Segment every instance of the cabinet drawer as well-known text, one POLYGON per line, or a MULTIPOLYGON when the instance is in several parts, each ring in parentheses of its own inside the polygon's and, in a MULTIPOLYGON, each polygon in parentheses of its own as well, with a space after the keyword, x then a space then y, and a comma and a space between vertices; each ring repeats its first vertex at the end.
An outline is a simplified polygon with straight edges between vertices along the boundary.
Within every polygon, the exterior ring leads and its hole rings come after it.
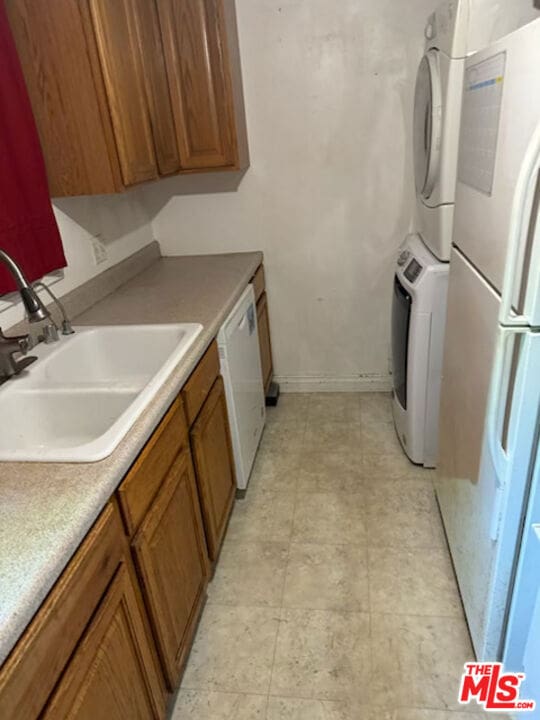
POLYGON ((186 423, 182 399, 179 397, 173 404, 148 442, 118 490, 118 495, 123 516, 130 536, 135 533, 151 504, 171 466, 181 449, 188 445, 188 429, 186 423))
POLYGON ((219 356, 217 342, 214 340, 189 378, 182 392, 182 397, 184 401, 188 426, 192 425, 198 414, 220 371, 219 356))
POLYGON ((120 516, 115 506, 111 502, 101 515, 34 618, 23 636, 0 670, 0 717, 21 720, 36 720, 66 665, 117 568, 121 561, 125 547, 125 540, 120 516))
POLYGON ((265 289, 265 281, 264 266, 261 264, 257 270, 251 281, 251 283, 253 286, 255 297, 256 303, 263 293, 265 289))

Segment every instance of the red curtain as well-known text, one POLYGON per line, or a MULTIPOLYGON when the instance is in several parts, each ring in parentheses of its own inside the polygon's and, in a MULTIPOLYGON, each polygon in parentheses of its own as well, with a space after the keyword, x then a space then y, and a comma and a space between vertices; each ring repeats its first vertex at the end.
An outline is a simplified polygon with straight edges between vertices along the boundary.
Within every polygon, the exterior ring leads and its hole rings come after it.
MULTIPOLYGON (((21 266, 29 280, 34 280, 53 270, 67 266, 58 229, 51 205, 44 162, 37 132, 19 60, 8 22, 4 3, 0 0, 0 247, 8 252, 21 266)), ((15 286, 9 273, 0 264, 0 295, 13 290, 15 286)))

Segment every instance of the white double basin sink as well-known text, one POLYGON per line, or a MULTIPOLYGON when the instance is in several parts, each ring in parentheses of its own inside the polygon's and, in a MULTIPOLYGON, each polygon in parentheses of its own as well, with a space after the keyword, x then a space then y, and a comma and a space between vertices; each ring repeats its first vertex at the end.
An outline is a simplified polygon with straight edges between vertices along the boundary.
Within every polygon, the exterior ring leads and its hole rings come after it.
POLYGON ((89 327, 75 327, 75 334, 61 337, 59 342, 48 345, 40 344, 29 353, 39 358, 19 375, 5 382, 0 388, 0 461, 81 462, 95 462, 110 455, 157 393, 164 382, 190 348, 202 329, 200 324, 168 324, 89 327))

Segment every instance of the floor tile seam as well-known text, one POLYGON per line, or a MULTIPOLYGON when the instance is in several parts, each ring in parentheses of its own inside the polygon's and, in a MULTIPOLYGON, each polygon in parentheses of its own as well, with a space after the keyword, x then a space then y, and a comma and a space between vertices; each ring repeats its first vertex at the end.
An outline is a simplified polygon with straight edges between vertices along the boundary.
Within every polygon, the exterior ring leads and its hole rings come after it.
POLYGON ((321 546, 346 546, 359 548, 364 549, 368 546, 366 542, 345 542, 333 543, 325 541, 326 542, 318 542, 313 540, 309 541, 303 541, 295 539, 294 534, 291 540, 291 544, 299 544, 321 546))
POLYGON ((384 474, 373 474, 368 471, 362 471, 363 476, 363 480, 365 483, 372 484, 383 482, 394 484, 400 484, 411 481, 424 483, 427 488, 430 483, 429 481, 422 478, 412 477, 407 475, 396 477, 388 476, 384 474))
POLYGON ((372 615, 376 615, 392 617, 409 617, 429 619, 453 620, 464 621, 463 614, 439 614, 441 613, 433 614, 431 613, 427 614, 403 612, 399 611, 387 612, 381 612, 370 608, 369 613, 372 615))
POLYGON ((201 689, 199 688, 187 688, 181 687, 179 692, 185 691, 203 693, 211 694, 212 693, 218 693, 224 695, 238 696, 247 697, 254 696, 268 698, 268 693, 259 692, 253 691, 249 692, 243 691, 221 690, 217 691, 209 690, 206 688, 201 689))
MULTIPOLYGON (((281 625, 283 610, 283 606, 279 607, 278 615, 279 615, 276 632, 274 640, 274 644, 271 664, 269 677, 267 699, 267 709, 271 694, 272 682, 273 680, 275 663, 279 636, 281 625)), ((284 592, 284 585, 283 590, 284 592)), ((286 578, 286 572, 285 575, 286 578)), ((283 596, 282 599, 283 602, 283 596)))
POLYGON ((350 610, 326 608, 316 608, 294 607, 289 607, 284 605, 280 610, 282 621, 284 613, 291 612, 305 612, 316 613, 331 614, 340 616, 355 617, 361 617, 369 620, 370 610, 350 610))
MULTIPOLYGON (((481 707, 479 710, 453 709, 446 707, 435 707, 432 705, 404 705, 400 704, 384 705, 377 705, 372 702, 364 703, 360 701, 357 706, 366 710, 403 710, 440 712, 444 712, 452 714, 467 714, 473 717, 476 714, 482 714, 481 707)), ((270 693, 266 696, 269 699, 278 698, 282 698, 286 700, 294 700, 338 703, 343 701, 313 695, 309 695, 296 694, 294 695, 270 693)), ((353 700, 349 696, 348 700, 353 700)), ((498 718, 495 713, 494 718, 498 718)), ((262 697, 261 693, 257 695, 262 697)), ((237 693, 242 695, 245 693, 237 693)))
POLYGON ((236 602, 217 602, 211 601, 209 597, 206 604, 211 607, 234 608, 248 609, 269 610, 280 610, 282 606, 281 604, 255 604, 252 602, 248 603, 236 602))
MULTIPOLYGON (((404 710, 440 712, 455 714, 459 713, 468 716, 474 717, 479 714, 483 714, 482 708, 475 709, 471 710, 464 707, 460 709, 455 709, 447 707, 428 705, 405 705, 401 704, 379 705, 370 702, 365 707, 370 710, 404 710)), ((493 720, 497 720, 498 714, 489 713, 493 720)), ((486 713, 486 718, 489 716, 486 713)))
POLYGON ((403 542, 398 544, 394 543, 390 544, 369 542, 369 537, 366 543, 367 547, 373 550, 376 549, 390 549, 394 550, 398 549, 409 550, 427 550, 448 555, 447 549, 443 546, 435 546, 434 542, 416 545, 409 545, 403 542))
POLYGON ((462 621, 464 625, 464 629, 468 631, 466 620, 462 612, 459 616, 455 615, 450 615, 438 613, 411 613, 389 612, 374 610, 370 610, 370 614, 373 616, 392 617, 406 617, 439 620, 458 620, 462 621))
MULTIPOLYGON (((251 540, 239 539, 237 540, 233 539, 231 540, 227 540, 227 545, 223 544, 223 549, 229 552, 231 549, 238 550, 241 555, 241 550, 252 549, 256 549, 257 546, 272 546, 272 550, 283 550, 284 552, 288 550, 289 545, 288 541, 249 539, 251 540)), ((220 563, 217 564, 216 570, 220 567, 220 563)))
MULTIPOLYGON (((280 599, 280 612, 283 607, 286 586, 291 554, 291 549, 292 543, 290 540, 287 549, 287 556, 285 564, 284 574, 282 583, 280 599)), ((281 611, 280 616, 281 618, 281 611)))
MULTIPOLYGON (((348 693, 345 698, 342 692, 339 697, 322 696, 317 694, 313 695, 304 694, 287 694, 286 691, 282 691, 276 692, 270 691, 268 695, 269 700, 276 698, 282 698, 286 700, 292 700, 311 701, 333 703, 339 703, 348 700, 356 700, 357 696, 353 693, 348 693)), ((372 709, 368 703, 361 703, 360 707, 367 709, 372 709)))
POLYGON ((305 541, 298 541, 293 538, 290 544, 291 546, 296 545, 310 545, 318 547, 350 547, 354 548, 367 549, 368 545, 365 543, 341 542, 331 542, 327 541, 323 542, 305 541))
MULTIPOLYGON (((369 516, 376 516, 397 515, 402 514, 411 515, 410 511, 403 508, 396 510, 391 509, 377 510, 371 510, 367 508, 362 511, 369 516)), ((422 516, 426 514, 429 518, 433 518, 434 512, 430 510, 415 509, 414 513, 422 516)))
POLYGON ((292 515, 292 519, 289 532, 288 543, 288 547, 290 552, 290 547, 293 540, 297 509, 298 505, 298 484, 296 478, 295 483, 295 490, 294 495, 292 515))
POLYGON ((290 533, 289 534, 289 540, 287 548, 287 556, 282 583, 280 600, 279 617, 274 643, 269 681, 267 701, 267 713, 274 671, 278 640, 281 624, 283 605, 289 565, 290 559, 290 552, 292 541, 292 536, 294 525, 294 518, 296 510, 296 494, 295 496, 290 533))

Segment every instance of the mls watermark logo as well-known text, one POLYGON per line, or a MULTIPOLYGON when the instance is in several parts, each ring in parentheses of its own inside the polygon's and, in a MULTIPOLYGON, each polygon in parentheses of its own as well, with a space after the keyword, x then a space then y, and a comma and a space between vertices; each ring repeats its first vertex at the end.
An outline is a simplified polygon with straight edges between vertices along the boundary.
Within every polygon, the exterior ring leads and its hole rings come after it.
POLYGON ((503 663, 466 663, 464 673, 462 677, 459 699, 460 704, 468 704, 474 700, 487 711, 502 711, 527 712, 535 710, 535 700, 520 699, 520 688, 525 678, 525 674, 504 672, 503 663))

